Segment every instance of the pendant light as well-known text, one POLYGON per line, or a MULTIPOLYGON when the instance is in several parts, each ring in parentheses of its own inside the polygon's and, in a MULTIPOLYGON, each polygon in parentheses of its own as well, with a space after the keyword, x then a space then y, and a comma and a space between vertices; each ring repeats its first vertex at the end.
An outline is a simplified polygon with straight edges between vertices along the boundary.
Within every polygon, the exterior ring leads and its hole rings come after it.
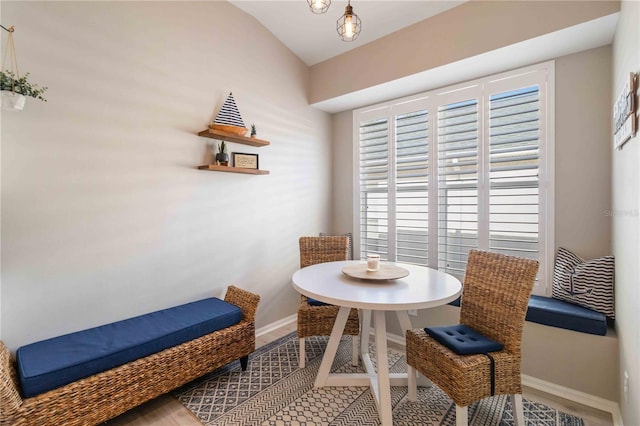
POLYGON ((341 39, 346 42, 352 41, 356 39, 359 35, 361 31, 361 21, 357 15, 355 14, 349 0, 348 4, 345 8, 345 12, 343 16, 337 20, 337 31, 341 39))
POLYGON ((331 0, 307 0, 307 2, 312 12, 316 14, 322 14, 326 12, 331 4, 331 0))

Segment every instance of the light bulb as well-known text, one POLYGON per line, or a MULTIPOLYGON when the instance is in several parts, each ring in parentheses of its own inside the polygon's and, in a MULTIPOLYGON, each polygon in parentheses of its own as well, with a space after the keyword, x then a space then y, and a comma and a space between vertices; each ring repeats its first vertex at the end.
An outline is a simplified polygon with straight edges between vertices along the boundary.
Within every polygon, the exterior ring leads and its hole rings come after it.
POLYGON ((321 14, 325 13, 328 9, 332 1, 328 0, 307 0, 307 2, 312 12, 316 14, 321 14))
POLYGON ((354 32, 353 24, 351 15, 347 15, 345 21, 345 38, 349 39, 353 38, 354 32))

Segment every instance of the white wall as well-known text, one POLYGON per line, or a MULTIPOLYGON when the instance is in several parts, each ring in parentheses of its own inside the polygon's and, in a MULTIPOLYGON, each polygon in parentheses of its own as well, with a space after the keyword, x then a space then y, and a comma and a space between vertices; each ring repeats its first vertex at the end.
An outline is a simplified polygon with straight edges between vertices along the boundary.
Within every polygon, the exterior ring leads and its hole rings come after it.
POLYGON ((33 80, 49 87, 46 104, 29 99, 23 113, 2 112, 2 300, 2 338, 12 350, 23 344, 213 295, 223 297, 226 286, 233 283, 263 296, 257 319, 258 327, 295 313, 299 296, 291 287, 290 277, 298 266, 298 236, 330 230, 330 116, 307 106, 308 68, 254 19, 226 2, 2 2, 2 24, 16 25, 15 42, 21 72, 29 71, 33 80), (261 168, 272 171, 267 177, 200 171, 194 167, 210 162, 213 140, 196 136, 213 117, 231 90, 247 125, 256 123, 259 137, 271 141, 271 146, 260 148, 230 144, 230 151, 259 153, 261 168))
POLYGON ((555 132, 555 244, 573 251, 586 260, 611 254, 611 217, 608 213, 611 208, 611 170, 610 161, 611 153, 609 143, 611 115, 608 106, 608 100, 611 96, 611 45, 561 57, 556 60, 555 87, 556 107, 555 132))
MULTIPOLYGON (((610 131, 609 143, 612 150, 612 208, 613 218, 612 246, 616 261, 616 287, 615 291, 616 305, 616 328, 620 342, 620 361, 619 382, 620 406, 625 425, 640 425, 640 329, 638 325, 640 321, 640 261, 640 181, 640 137, 637 135, 625 144, 621 150, 613 150, 612 131, 610 131), (623 396, 624 374, 625 370, 629 377, 629 389, 628 400, 623 396)), ((622 1, 620 17, 613 45, 613 89, 611 106, 622 89, 624 83, 631 72, 640 73, 640 3, 636 1, 622 1)), ((640 101, 640 95, 636 93, 636 102, 640 101)))
POLYGON ((353 114, 351 110, 332 115, 333 125, 333 198, 334 207, 333 211, 332 224, 334 231, 338 234, 349 232, 353 232, 353 217, 352 210, 348 207, 353 205, 354 190, 353 183, 353 114))

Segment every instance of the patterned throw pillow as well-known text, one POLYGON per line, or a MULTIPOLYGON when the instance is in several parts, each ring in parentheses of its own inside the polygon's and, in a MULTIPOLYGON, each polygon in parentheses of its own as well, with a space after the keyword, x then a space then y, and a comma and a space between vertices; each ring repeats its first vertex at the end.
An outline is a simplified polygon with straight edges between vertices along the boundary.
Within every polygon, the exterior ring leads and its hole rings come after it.
POLYGON ((553 281, 552 297, 585 307, 601 313, 611 318, 615 318, 614 303, 614 256, 606 256, 586 261, 568 250, 559 248, 556 256, 553 281))
MULTIPOLYGON (((336 236, 347 236, 348 238, 348 260, 352 260, 353 258, 353 251, 352 238, 352 234, 350 233, 345 233, 347 234, 337 235, 336 236)), ((320 232, 319 236, 335 236, 326 233, 325 233, 320 232)))

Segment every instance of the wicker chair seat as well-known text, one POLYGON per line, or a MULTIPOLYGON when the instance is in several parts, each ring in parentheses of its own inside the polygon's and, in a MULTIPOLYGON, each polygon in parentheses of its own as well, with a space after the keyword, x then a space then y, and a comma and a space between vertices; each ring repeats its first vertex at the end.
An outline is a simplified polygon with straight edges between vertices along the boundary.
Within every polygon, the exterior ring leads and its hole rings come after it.
POLYGON ((15 361, 4 344, 0 342, 0 419, 0 425, 25 426, 66 426, 97 425, 139 405, 238 359, 244 359, 255 350, 255 316, 260 296, 230 285, 224 300, 242 309, 242 319, 240 323, 173 347, 30 398, 22 398, 15 367, 15 361))
MULTIPOLYGON (((432 381, 449 396, 457 405, 466 406, 475 401, 491 396, 490 379, 490 362, 488 357, 482 354, 461 356, 442 345, 426 334, 424 330, 415 329, 407 331, 406 342, 407 362, 421 372, 432 381)), ((495 394, 507 394, 522 393, 520 377, 520 355, 503 351, 490 353, 495 361, 495 394)))

